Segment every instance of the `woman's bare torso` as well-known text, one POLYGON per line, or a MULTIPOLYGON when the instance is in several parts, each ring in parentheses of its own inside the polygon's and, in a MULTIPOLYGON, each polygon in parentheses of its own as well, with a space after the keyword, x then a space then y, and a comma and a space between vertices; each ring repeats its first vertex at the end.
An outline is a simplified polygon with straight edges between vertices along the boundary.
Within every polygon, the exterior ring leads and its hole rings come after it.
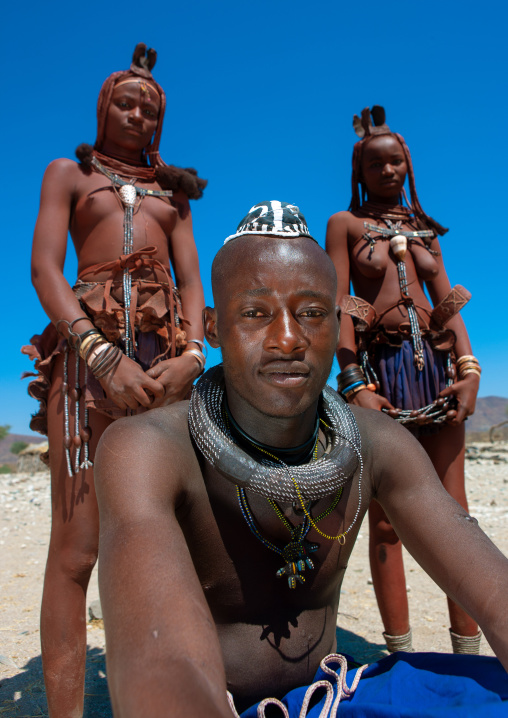
MULTIPOLYGON (((390 249, 389 238, 377 238, 371 250, 371 245, 365 235, 368 231, 372 237, 376 237, 376 232, 365 227, 364 222, 381 227, 387 227, 383 222, 367 217, 359 217, 348 212, 348 250, 350 261, 350 276, 355 294, 373 305, 378 315, 383 315, 382 324, 389 330, 396 331, 401 323, 407 321, 407 309, 399 303, 401 296, 396 259, 390 249)), ((408 242, 405 260, 409 294, 417 307, 420 321, 423 328, 427 328, 427 318, 433 308, 424 291, 424 283, 435 279, 439 271, 439 266, 435 258, 423 244, 423 239, 408 242)), ((414 231, 415 227, 405 222, 400 229, 414 231)))
MULTIPOLYGON (((95 265, 116 260, 123 253, 124 231, 124 209, 108 178, 94 171, 87 175, 80 166, 76 164, 74 173, 75 181, 69 228, 78 260, 78 274, 83 281, 104 281, 110 278, 111 270, 103 270, 92 273, 86 270, 95 265)), ((133 224, 133 250, 135 251, 147 246, 155 247, 157 251, 153 256, 170 272, 170 246, 169 239, 177 221, 177 209, 170 203, 170 199, 145 196, 134 213, 133 224)), ((157 267, 142 267, 136 271, 136 277, 162 281, 167 280, 163 271, 157 267)), ((135 184, 146 189, 161 190, 160 186, 154 182, 144 182, 137 180, 135 184)))

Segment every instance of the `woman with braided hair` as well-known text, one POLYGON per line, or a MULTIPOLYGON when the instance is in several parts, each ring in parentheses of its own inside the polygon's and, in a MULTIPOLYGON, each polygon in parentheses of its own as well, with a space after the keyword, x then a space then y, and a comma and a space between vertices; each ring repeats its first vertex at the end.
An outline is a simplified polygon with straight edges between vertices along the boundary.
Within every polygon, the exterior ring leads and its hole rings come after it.
MULTIPOLYGON (((333 214, 328 223, 326 246, 338 273, 338 300, 343 314, 337 356, 342 371, 338 377, 338 389, 347 401, 362 407, 385 411, 415 434, 429 455, 445 488, 467 510, 464 481, 465 419, 474 412, 481 370, 472 350, 464 324, 458 312, 471 296, 462 286, 451 287, 443 264, 438 237, 447 231, 423 211, 417 195, 410 152, 403 138, 387 127, 383 108, 375 105, 370 112, 367 107, 352 123, 361 140, 355 144, 353 156, 352 198, 349 210, 333 214), (409 201, 403 188, 407 176, 411 195, 409 201), (349 295, 351 283, 356 296, 349 295)), ((377 501, 373 501, 369 511, 371 571, 389 651, 412 650, 411 633, 401 543, 377 501)), ((455 653, 479 653, 480 634, 475 622, 457 605, 449 600, 452 646, 455 653)))
MULTIPOLYGON (((86 649, 86 590, 98 551, 99 523, 92 465, 97 441, 113 419, 182 400, 204 367, 202 316, 204 301, 188 199, 199 199, 206 184, 195 172, 166 165, 160 157, 159 146, 166 101, 164 92, 151 76, 157 53, 141 44, 136 47, 129 71, 113 73, 105 82, 99 95, 96 145, 80 145, 76 152, 80 163, 60 158, 50 164, 43 179, 40 208, 33 241, 32 267, 33 283, 52 324, 24 350, 36 361, 37 377, 30 385, 30 393, 41 402, 40 412, 32 419, 31 428, 48 434, 52 489, 52 526, 41 612, 42 659, 50 717, 82 716, 86 649), (78 280, 72 289, 62 275, 69 230, 78 257, 78 280)), ((125 488, 136 501, 135 486, 125 488)))

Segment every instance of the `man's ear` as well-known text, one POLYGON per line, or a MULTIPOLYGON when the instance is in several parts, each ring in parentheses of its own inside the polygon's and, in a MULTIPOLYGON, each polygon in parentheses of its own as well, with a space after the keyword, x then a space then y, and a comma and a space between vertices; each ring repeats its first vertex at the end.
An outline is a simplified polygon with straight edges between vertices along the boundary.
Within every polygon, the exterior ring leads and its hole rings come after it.
POLYGON ((211 347, 216 348, 220 348, 220 342, 217 325, 217 313, 215 309, 210 307, 205 307, 202 313, 202 317, 205 336, 211 347))

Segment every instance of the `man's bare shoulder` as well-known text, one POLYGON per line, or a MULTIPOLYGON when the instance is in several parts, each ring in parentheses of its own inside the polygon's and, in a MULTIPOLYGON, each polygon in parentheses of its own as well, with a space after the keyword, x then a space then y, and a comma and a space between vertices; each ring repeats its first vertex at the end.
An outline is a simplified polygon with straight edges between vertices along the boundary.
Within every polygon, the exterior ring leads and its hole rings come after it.
POLYGON ((362 454, 364 461, 365 469, 364 480, 370 482, 375 494, 383 484, 384 489, 396 486, 399 481, 407 481, 408 470, 411 469, 412 475, 428 475, 429 469, 433 473, 431 464, 426 453, 418 442, 408 430, 383 412, 351 405, 360 432, 362 444, 362 454))
POLYGON ((199 468, 187 425, 188 401, 149 411, 140 415, 118 419, 107 428, 100 440, 96 456, 97 477, 98 485, 123 486, 127 483, 134 483, 149 494, 169 496, 168 491, 175 496, 187 487, 191 476, 200 476, 199 468))
POLYGON ((119 419, 108 427, 101 438, 101 445, 105 444, 111 446, 118 444, 125 445, 129 452, 156 455, 167 450, 187 452, 191 446, 188 428, 188 401, 183 401, 136 415, 136 416, 119 419))

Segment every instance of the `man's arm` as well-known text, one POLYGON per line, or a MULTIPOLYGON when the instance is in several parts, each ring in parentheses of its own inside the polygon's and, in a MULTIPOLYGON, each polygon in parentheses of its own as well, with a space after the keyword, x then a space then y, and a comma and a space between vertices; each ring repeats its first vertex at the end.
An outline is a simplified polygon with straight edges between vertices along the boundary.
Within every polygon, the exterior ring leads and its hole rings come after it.
POLYGON ((177 508, 191 510, 186 486, 192 483, 188 477, 202 476, 186 430, 186 404, 115 422, 104 434, 97 452, 95 467, 96 489, 100 512, 100 563, 99 578, 107 645, 108 683, 115 715, 121 718, 148 716, 231 718, 226 696, 226 682, 218 637, 183 534, 176 517, 177 508))
POLYGON ((358 417, 371 445, 373 473, 373 495, 381 504, 403 544, 435 582, 481 626, 489 643, 504 666, 508 670, 508 612, 505 607, 508 593, 508 561, 479 527, 477 523, 443 488, 426 453, 410 433, 388 417, 372 412, 362 412, 358 417))
MULTIPOLYGON (((188 198, 181 192, 174 198, 178 214, 175 226, 171 234, 169 249, 177 286, 180 294, 187 338, 203 341, 203 332, 202 313, 204 306, 204 296, 200 276, 198 255, 193 233, 192 217, 188 198)), ((201 369, 194 355, 184 352, 181 356, 161 362, 147 372, 150 377, 157 378, 165 387, 165 395, 154 402, 153 407, 165 405, 184 399, 201 369)), ((186 349, 201 350, 201 346, 190 342, 186 349)))

